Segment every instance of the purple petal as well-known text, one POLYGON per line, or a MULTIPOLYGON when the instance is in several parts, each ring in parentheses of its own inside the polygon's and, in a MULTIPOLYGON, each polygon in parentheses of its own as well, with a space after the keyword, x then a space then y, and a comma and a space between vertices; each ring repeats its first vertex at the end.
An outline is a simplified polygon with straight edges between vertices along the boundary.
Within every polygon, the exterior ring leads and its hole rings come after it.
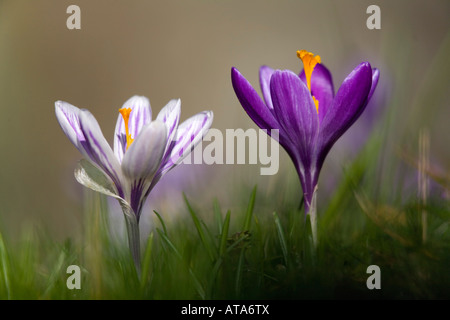
POLYGON ((120 165, 111 148, 104 137, 96 119, 88 110, 80 110, 80 115, 79 119, 80 123, 80 127, 86 140, 85 148, 89 156, 88 160, 89 160, 101 169, 109 176, 116 186, 120 197, 124 197, 123 180, 120 165))
POLYGON ((176 131, 179 121, 181 109, 181 100, 179 99, 175 100, 175 99, 168 102, 166 106, 158 113, 157 119, 165 124, 167 129, 167 135, 166 146, 165 151, 167 151, 170 145, 174 139, 176 131))
POLYGON ((270 133, 270 129, 280 129, 277 121, 271 111, 264 103, 253 87, 251 85, 240 73, 236 68, 232 68, 231 76, 232 78, 232 84, 235 92, 240 102, 244 109, 250 117, 261 129, 267 129, 270 133))
POLYGON ((372 81, 371 88, 366 102, 367 104, 370 100, 377 86, 380 74, 379 70, 377 68, 373 68, 372 71, 372 81))
MULTIPOLYGON (((321 64, 317 64, 314 69, 311 78, 311 92, 314 97, 319 101, 319 122, 321 123, 329 108, 332 104, 334 95, 334 88, 331 74, 325 66, 321 64)), ((304 70, 300 73, 300 77, 306 85, 306 79, 305 75, 304 70)))
POLYGON ((285 133, 278 122, 273 112, 273 105, 270 90, 270 82, 268 90, 265 88, 273 73, 271 68, 263 66, 260 70, 260 79, 263 93, 265 97, 266 101, 270 101, 271 107, 266 106, 257 93, 247 80, 242 76, 236 68, 232 68, 232 81, 234 89, 239 100, 244 109, 253 121, 270 136, 272 135, 272 129, 278 130, 278 134, 275 138, 286 150, 293 159, 297 159, 296 150, 292 148, 292 143, 288 134, 285 133))
MULTIPOLYGON (((372 70, 369 62, 364 62, 357 66, 344 81, 338 91, 331 107, 325 116, 321 125, 320 131, 320 138, 317 161, 319 170, 320 169, 327 154, 332 146, 343 133, 355 122, 362 112, 367 104, 367 100, 372 84, 372 70)), ((379 77, 375 74, 375 78, 379 77)))
POLYGON ((306 86, 297 75, 290 71, 281 71, 277 70, 273 75, 271 79, 271 92, 274 109, 277 118, 284 131, 290 136, 291 144, 286 145, 285 147, 292 159, 297 170, 303 190, 307 212, 311 202, 315 185, 313 182, 313 177, 315 170, 313 160, 319 128, 319 119, 315 105, 312 99, 311 94, 306 86))
MULTIPOLYGON (((144 126, 151 122, 152 114, 149 100, 145 97, 141 96, 133 96, 125 102, 122 108, 129 108, 132 110, 130 114, 128 125, 131 136, 134 140, 137 137, 144 126)), ((114 152, 120 163, 123 158, 124 154, 126 150, 126 135, 124 121, 122 115, 119 113, 116 125, 114 137, 114 152)))
POLYGON ((270 88, 270 79, 274 72, 275 71, 271 68, 267 66, 262 66, 259 71, 259 76, 261 89, 265 102, 266 106, 270 109, 273 110, 272 97, 271 99, 270 88))
POLYGON ((300 160, 302 164, 305 168, 309 168, 311 163, 311 157, 315 147, 319 126, 316 108, 309 91, 306 86, 297 75, 290 71, 283 71, 277 70, 272 76, 270 85, 274 112, 284 132, 289 135, 298 156, 297 161, 300 160))

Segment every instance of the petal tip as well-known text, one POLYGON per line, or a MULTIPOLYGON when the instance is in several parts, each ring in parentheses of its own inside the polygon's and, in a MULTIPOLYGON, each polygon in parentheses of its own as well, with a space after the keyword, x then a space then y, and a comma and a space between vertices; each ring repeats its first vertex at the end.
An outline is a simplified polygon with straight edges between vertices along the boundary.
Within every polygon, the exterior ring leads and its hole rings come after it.
POLYGON ((372 70, 372 68, 369 62, 365 61, 366 62, 362 62, 360 65, 361 68, 366 68, 372 70))

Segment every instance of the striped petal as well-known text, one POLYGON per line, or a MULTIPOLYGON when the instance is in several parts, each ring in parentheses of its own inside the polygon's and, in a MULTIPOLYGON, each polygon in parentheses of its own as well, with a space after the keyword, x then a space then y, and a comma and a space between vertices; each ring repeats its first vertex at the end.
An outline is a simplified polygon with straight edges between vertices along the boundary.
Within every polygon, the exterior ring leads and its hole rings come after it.
POLYGON ((81 129, 80 124, 79 118, 81 110, 78 108, 66 102, 62 101, 55 101, 55 113, 58 121, 63 131, 72 143, 85 157, 89 157, 89 156, 85 147, 86 143, 86 139, 81 129))
MULTIPOLYGON (((133 96, 125 102, 122 108, 129 108, 132 110, 130 116, 128 124, 130 133, 132 138, 135 139, 144 126, 151 122, 152 114, 149 100, 145 97, 141 96, 133 96)), ((126 138, 125 125, 124 120, 121 114, 119 114, 117 119, 114 137, 114 152, 119 162, 122 162, 124 154, 126 150, 126 138)))
POLYGON ((122 162, 122 169, 125 176, 129 181, 130 185, 130 204, 139 219, 143 203, 146 196, 146 191, 152 182, 153 177, 160 166, 166 145, 167 138, 166 127, 162 122, 157 120, 144 127, 139 135, 126 152, 122 162))
POLYGON ((157 117, 157 119, 165 124, 167 129, 167 141, 165 149, 166 153, 170 146, 170 145, 174 140, 179 121, 181 109, 181 99, 174 99, 169 101, 165 107, 161 109, 157 117))
POLYGON ((125 191, 123 182, 123 178, 119 162, 118 161, 111 148, 107 142, 94 116, 87 110, 80 110, 80 116, 79 118, 81 131, 86 139, 85 149, 86 149, 90 161, 106 173, 116 186, 119 196, 124 198, 125 191))
POLYGON ((195 147, 203 138, 206 134, 211 126, 213 119, 213 111, 205 111, 200 113, 199 113, 184 121, 178 128, 176 132, 176 140, 171 149, 166 153, 164 161, 158 171, 159 178, 183 160, 195 147))

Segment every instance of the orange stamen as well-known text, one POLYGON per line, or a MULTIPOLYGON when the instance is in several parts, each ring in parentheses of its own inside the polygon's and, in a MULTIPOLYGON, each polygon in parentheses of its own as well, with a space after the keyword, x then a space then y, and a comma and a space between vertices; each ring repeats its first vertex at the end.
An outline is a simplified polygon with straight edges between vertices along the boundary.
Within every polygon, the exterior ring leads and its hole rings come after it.
MULTIPOLYGON (((321 63, 321 59, 319 55, 315 55, 312 53, 305 50, 299 50, 301 51, 297 51, 297 55, 302 61, 304 65, 305 77, 306 77, 308 90, 311 92, 311 77, 314 69, 317 63, 321 63)), ((313 95, 312 97, 314 102, 317 110, 317 114, 319 111, 319 102, 313 95)))
POLYGON ((122 108, 118 110, 121 114, 124 120, 126 136, 127 147, 126 148, 127 150, 134 140, 131 136, 130 132, 129 131, 129 127, 128 125, 130 114, 132 110, 131 108, 122 108))

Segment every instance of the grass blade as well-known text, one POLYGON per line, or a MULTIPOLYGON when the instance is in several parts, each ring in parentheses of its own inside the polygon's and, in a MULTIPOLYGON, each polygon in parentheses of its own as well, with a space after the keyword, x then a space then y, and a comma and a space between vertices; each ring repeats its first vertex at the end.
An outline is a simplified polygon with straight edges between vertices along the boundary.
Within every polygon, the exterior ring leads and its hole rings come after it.
MULTIPOLYGON (((204 300, 206 299, 206 294, 204 289, 200 282, 192 270, 188 265, 187 267, 189 272, 194 283, 194 285, 200 297, 204 300)), ((157 231, 161 238, 169 247, 182 262, 183 262, 182 256, 171 241, 170 240, 158 227, 157 231)))
POLYGON ((225 252, 228 236, 229 227, 230 223, 230 217, 231 213, 232 212, 228 211, 224 220, 223 225, 220 242, 219 249, 219 256, 223 256, 223 255, 225 252))
POLYGON ((237 298, 239 298, 241 290, 242 282, 242 272, 244 264, 244 258, 245 248, 243 248, 240 253, 237 269, 236 273, 235 292, 237 298))
POLYGON ((243 231, 247 231, 250 230, 251 223, 254 207, 256 195, 257 187, 255 186, 250 197, 249 203, 247 209, 244 222, 243 231))
POLYGON ((10 271, 9 273, 10 265, 9 256, 2 236, 0 232, 0 264, 2 268, 2 273, 4 280, 6 290, 7 294, 7 299, 11 299, 12 298, 10 281, 10 271))
POLYGON ((159 220, 163 228, 165 234, 167 235, 168 233, 167 234, 167 229, 165 224, 161 216, 160 215, 157 211, 153 210, 154 214, 155 213, 159 220))
POLYGON ((273 212, 276 228, 279 240, 283 254, 284 259, 286 267, 288 266, 288 248, 285 238, 286 240, 284 233, 280 220, 276 212, 273 212))
MULTIPOLYGON (((244 265, 245 251, 247 246, 245 244, 241 250, 240 254, 236 273, 235 292, 236 296, 239 297, 241 291, 242 283, 242 276, 244 265)), ((257 186, 255 185, 251 194, 247 209, 245 216, 243 230, 244 232, 250 230, 255 201, 256 196, 257 186)), ((247 239, 247 236, 242 237, 247 239)))
POLYGON ((148 279, 150 272, 150 266, 152 250, 153 240, 153 232, 151 232, 147 240, 144 256, 142 268, 141 283, 141 288, 144 288, 145 284, 147 283, 149 279, 148 279))
POLYGON ((222 221, 222 213, 218 202, 217 199, 214 199, 213 206, 214 213, 218 228, 218 234, 222 234, 222 230, 223 226, 222 221))
POLYGON ((203 230, 202 225, 199 220, 197 215, 193 209, 190 205, 184 193, 183 192, 183 196, 188 208, 188 210, 191 216, 199 236, 203 245, 211 260, 212 261, 216 260, 215 254, 215 250, 213 250, 212 246, 211 241, 208 240, 203 230))

